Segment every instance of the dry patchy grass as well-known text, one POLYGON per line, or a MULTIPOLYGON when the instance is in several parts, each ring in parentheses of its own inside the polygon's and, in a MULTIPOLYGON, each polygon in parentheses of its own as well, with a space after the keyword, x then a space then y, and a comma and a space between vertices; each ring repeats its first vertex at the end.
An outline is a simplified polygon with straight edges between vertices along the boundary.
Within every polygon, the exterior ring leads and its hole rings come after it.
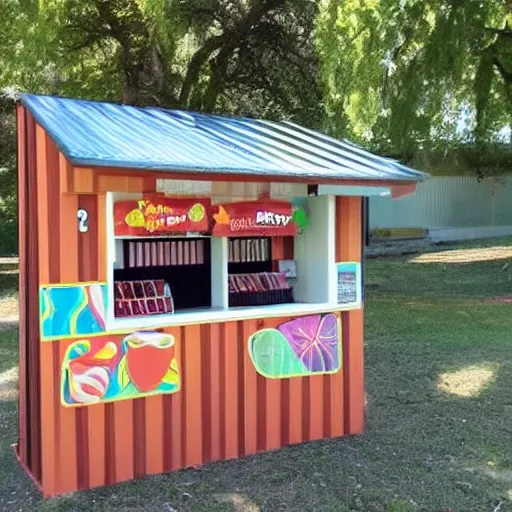
POLYGON ((505 247, 495 246, 495 247, 471 249, 466 249, 443 251, 429 253, 416 256, 410 259, 410 263, 443 263, 447 264, 468 263, 487 261, 504 260, 512 258, 512 247, 505 247))
POLYGON ((18 271, 17 260, 14 258, 0 258, 0 332, 16 328, 18 320, 18 271))
POLYGON ((462 397, 470 397, 477 396, 493 382, 496 376, 497 370, 500 367, 490 368, 485 365, 473 365, 459 370, 446 372, 440 374, 438 382, 438 389, 447 393, 462 397))
POLYGON ((11 296, 0 297, 0 331, 12 330, 17 327, 19 311, 18 308, 18 297, 15 295, 9 295, 11 296))
POLYGON ((0 402, 5 402, 17 400, 18 394, 18 368, 19 367, 15 366, 1 373, 0 374, 0 402))

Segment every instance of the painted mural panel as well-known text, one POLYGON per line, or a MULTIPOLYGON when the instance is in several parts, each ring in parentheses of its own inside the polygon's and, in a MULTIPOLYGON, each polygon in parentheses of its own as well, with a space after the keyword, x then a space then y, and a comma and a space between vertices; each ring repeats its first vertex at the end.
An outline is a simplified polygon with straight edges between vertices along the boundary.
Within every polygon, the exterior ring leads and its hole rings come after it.
POLYGON ((40 287, 40 330, 42 340, 62 339, 73 338, 79 336, 97 335, 105 332, 105 315, 107 303, 107 288, 105 283, 78 283, 70 284, 45 285, 40 287))
POLYGON ((291 377, 335 373, 341 368, 342 361, 341 342, 341 320, 338 314, 334 313, 298 317, 278 325, 276 329, 263 329, 256 332, 249 338, 248 348, 251 359, 257 372, 268 378, 287 378, 291 377))
POLYGON ((174 336, 161 332, 136 332, 125 336, 113 335, 75 341, 68 348, 61 365, 61 403, 65 406, 83 406, 103 402, 109 402, 136 398, 158 394, 167 394, 180 391, 180 374, 176 354, 176 344, 174 336))

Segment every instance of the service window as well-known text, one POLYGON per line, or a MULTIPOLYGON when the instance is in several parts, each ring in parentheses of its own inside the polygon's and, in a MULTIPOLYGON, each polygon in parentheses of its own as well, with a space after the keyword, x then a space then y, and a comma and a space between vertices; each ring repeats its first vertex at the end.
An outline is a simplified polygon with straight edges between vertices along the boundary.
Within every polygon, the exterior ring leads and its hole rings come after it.
POLYGON ((278 272, 273 272, 272 251, 272 238, 268 237, 248 238, 241 238, 235 237, 229 239, 228 250, 228 283, 229 303, 230 307, 271 305, 276 304, 293 303, 293 294, 292 287, 283 274, 278 272))
POLYGON ((114 291, 112 299, 115 307, 114 312, 115 317, 129 317, 139 315, 150 315, 172 313, 188 309, 207 308, 211 306, 211 273, 210 238, 184 238, 174 237, 154 239, 150 238, 135 239, 123 239, 116 241, 116 265, 114 269, 114 291))
POLYGON ((331 310, 338 308, 337 285, 337 270, 335 258, 335 213, 333 196, 308 197, 301 200, 308 222, 299 229, 291 224, 293 209, 289 203, 256 202, 230 202, 223 197, 222 203, 211 198, 189 198, 134 194, 108 193, 106 224, 107 243, 108 293, 107 323, 110 329, 140 328, 199 322, 219 321, 331 310), (284 258, 294 267, 293 277, 278 270, 284 258), (286 255, 279 247, 286 246, 286 255))
POLYGON ((110 318, 119 319, 179 314, 180 312, 207 309, 211 307, 211 280, 212 272, 209 212, 209 199, 174 199, 162 197, 112 193, 108 195, 107 208, 107 227, 108 247, 110 318))

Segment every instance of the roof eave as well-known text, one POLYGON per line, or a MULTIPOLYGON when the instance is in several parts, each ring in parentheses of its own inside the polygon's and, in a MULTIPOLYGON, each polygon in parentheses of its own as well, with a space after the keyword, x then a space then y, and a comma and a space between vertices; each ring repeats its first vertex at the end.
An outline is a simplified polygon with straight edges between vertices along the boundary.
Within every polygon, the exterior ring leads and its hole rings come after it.
POLYGON ((297 183, 321 185, 334 185, 376 187, 386 186, 391 187, 401 187, 401 191, 408 187, 416 186, 421 180, 406 180, 402 179, 390 180, 367 179, 340 177, 318 176, 301 176, 286 174, 272 174, 264 173, 224 171, 218 170, 176 169, 163 169, 107 166, 73 165, 77 170, 81 168, 94 170, 108 175, 126 175, 128 170, 131 176, 148 177, 148 175, 156 179, 166 179, 200 181, 219 181, 252 182, 297 183))

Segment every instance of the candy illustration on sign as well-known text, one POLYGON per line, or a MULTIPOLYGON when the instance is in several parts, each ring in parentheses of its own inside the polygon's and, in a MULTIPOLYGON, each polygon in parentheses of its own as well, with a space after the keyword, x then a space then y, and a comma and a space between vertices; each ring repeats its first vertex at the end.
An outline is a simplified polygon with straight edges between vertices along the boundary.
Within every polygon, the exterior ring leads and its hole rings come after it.
MULTIPOLYGON (((156 205, 148 200, 138 200, 139 210, 135 209, 128 213, 125 220, 128 225, 135 219, 135 223, 131 225, 137 227, 142 224, 149 232, 153 232, 164 226, 170 227, 179 225, 187 221, 187 217, 193 220, 193 216, 187 215, 186 213, 179 215, 173 213, 173 208, 160 204, 156 205), (139 212, 142 212, 142 222, 139 212)), ((191 209, 202 209, 204 217, 204 207, 200 204, 195 204, 191 209)), ((202 220, 202 215, 197 215, 197 221, 202 220)))
POLYGON ((202 232, 208 231, 210 222, 209 218, 210 206, 210 199, 171 199, 164 196, 151 195, 137 201, 119 201, 114 204, 115 235, 156 235, 161 233, 202 232))

